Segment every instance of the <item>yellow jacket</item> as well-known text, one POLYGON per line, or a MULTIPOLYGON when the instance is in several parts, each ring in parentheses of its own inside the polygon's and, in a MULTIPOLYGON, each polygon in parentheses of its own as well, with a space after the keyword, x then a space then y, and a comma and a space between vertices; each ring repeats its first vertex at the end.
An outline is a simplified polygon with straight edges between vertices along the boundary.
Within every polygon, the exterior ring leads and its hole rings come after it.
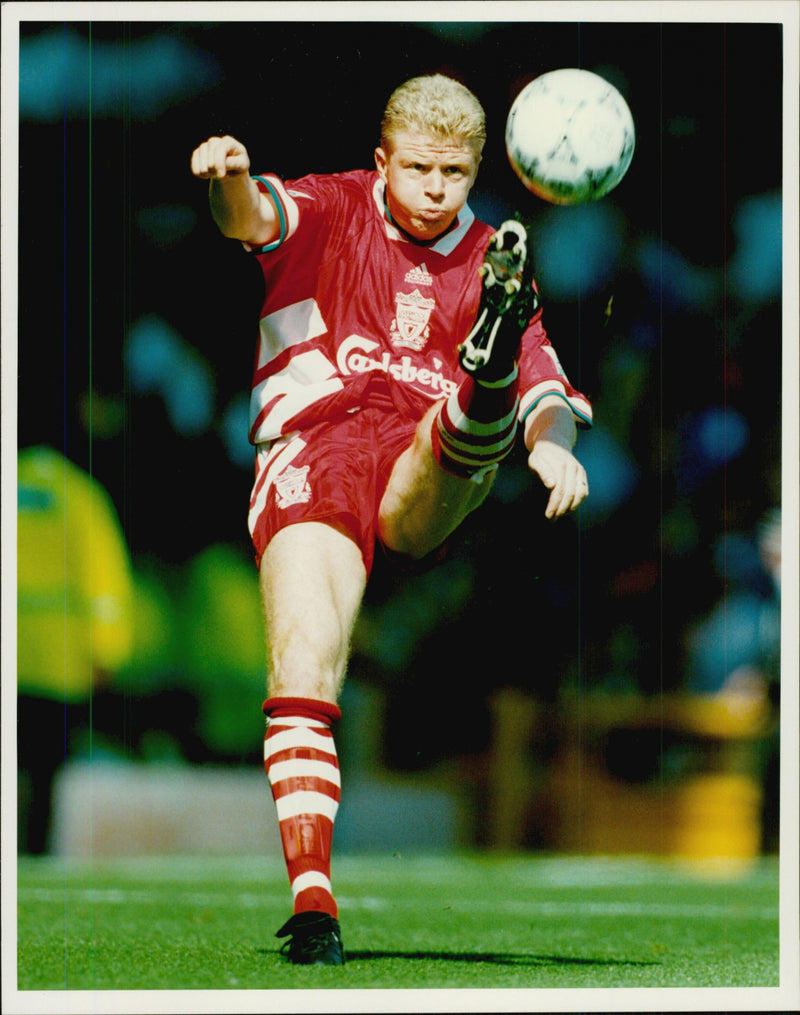
POLYGON ((107 493, 97 481, 49 447, 24 449, 18 456, 18 560, 18 691, 66 700, 86 699, 99 678, 113 674, 128 658, 132 645, 132 580, 129 556, 116 511, 107 493))

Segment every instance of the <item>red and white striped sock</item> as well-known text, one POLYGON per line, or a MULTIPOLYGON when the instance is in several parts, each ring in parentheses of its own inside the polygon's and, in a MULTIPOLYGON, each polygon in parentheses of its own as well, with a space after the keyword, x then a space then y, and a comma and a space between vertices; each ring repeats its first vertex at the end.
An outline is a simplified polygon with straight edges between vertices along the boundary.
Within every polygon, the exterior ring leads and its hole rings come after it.
POLYGON ((449 472, 467 478, 481 474, 488 468, 497 464, 509 454, 514 446, 517 424, 519 376, 516 364, 507 376, 497 381, 487 382, 467 376, 458 388, 441 407, 436 417, 432 430, 433 452, 439 464, 449 472))
POLYGON ((294 900, 294 912, 322 911, 336 918, 338 913, 330 882, 330 863, 333 826, 340 798, 340 776, 335 745, 330 726, 342 716, 339 708, 331 703, 303 698, 268 698, 262 707, 269 720, 264 742, 264 764, 276 806, 285 860, 294 900))

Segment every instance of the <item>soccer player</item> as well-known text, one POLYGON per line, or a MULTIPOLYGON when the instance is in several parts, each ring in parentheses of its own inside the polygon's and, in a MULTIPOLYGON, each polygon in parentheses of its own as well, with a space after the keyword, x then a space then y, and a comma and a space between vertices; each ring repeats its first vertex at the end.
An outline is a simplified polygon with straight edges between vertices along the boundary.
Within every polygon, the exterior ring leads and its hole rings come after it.
POLYGON ((290 961, 301 964, 342 964, 344 954, 330 875, 331 836, 340 796, 340 780, 332 728, 341 714, 336 702, 345 676, 350 639, 376 550, 419 560, 433 554, 487 495, 499 464, 512 448, 521 424, 532 470, 550 491, 545 514, 554 519, 576 508, 588 493, 585 471, 572 453, 577 423, 591 423, 591 405, 570 384, 543 329, 524 227, 513 220, 494 230, 474 217, 467 204, 485 141, 485 114, 477 98, 460 83, 439 74, 410 79, 393 93, 385 110, 374 168, 284 181, 272 174, 253 175, 246 146, 230 136, 211 137, 194 150, 190 163, 195 177, 209 180, 210 209, 223 235, 239 240, 260 261, 265 283, 252 388, 250 436, 257 460, 249 516, 265 612, 269 687, 266 702, 265 766, 277 810, 295 913, 279 932, 290 961))

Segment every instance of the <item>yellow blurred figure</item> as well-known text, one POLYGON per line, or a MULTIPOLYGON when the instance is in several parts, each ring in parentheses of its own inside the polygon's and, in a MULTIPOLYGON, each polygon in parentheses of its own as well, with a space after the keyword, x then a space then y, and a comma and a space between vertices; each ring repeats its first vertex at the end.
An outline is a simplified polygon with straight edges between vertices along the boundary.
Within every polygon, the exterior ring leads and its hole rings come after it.
POLYGON ((133 641, 131 565, 118 517, 108 494, 96 480, 50 448, 40 446, 21 451, 18 456, 17 578, 18 752, 20 772, 27 775, 27 814, 21 816, 25 832, 21 844, 27 852, 45 852, 53 776, 69 752, 70 731, 90 718, 87 705, 94 693, 109 681, 129 657, 133 641))

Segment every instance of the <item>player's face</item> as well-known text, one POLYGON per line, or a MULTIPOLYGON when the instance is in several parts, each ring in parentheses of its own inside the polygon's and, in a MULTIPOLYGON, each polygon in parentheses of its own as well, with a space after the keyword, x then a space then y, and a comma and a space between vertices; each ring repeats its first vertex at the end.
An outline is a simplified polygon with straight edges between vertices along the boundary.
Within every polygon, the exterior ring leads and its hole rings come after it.
POLYGON ((388 149, 378 148, 375 153, 377 169, 386 186, 386 200, 393 219, 403 230, 416 239, 431 240, 448 229, 465 203, 477 173, 480 156, 473 146, 457 139, 442 141, 421 133, 401 132, 393 137, 388 149))

